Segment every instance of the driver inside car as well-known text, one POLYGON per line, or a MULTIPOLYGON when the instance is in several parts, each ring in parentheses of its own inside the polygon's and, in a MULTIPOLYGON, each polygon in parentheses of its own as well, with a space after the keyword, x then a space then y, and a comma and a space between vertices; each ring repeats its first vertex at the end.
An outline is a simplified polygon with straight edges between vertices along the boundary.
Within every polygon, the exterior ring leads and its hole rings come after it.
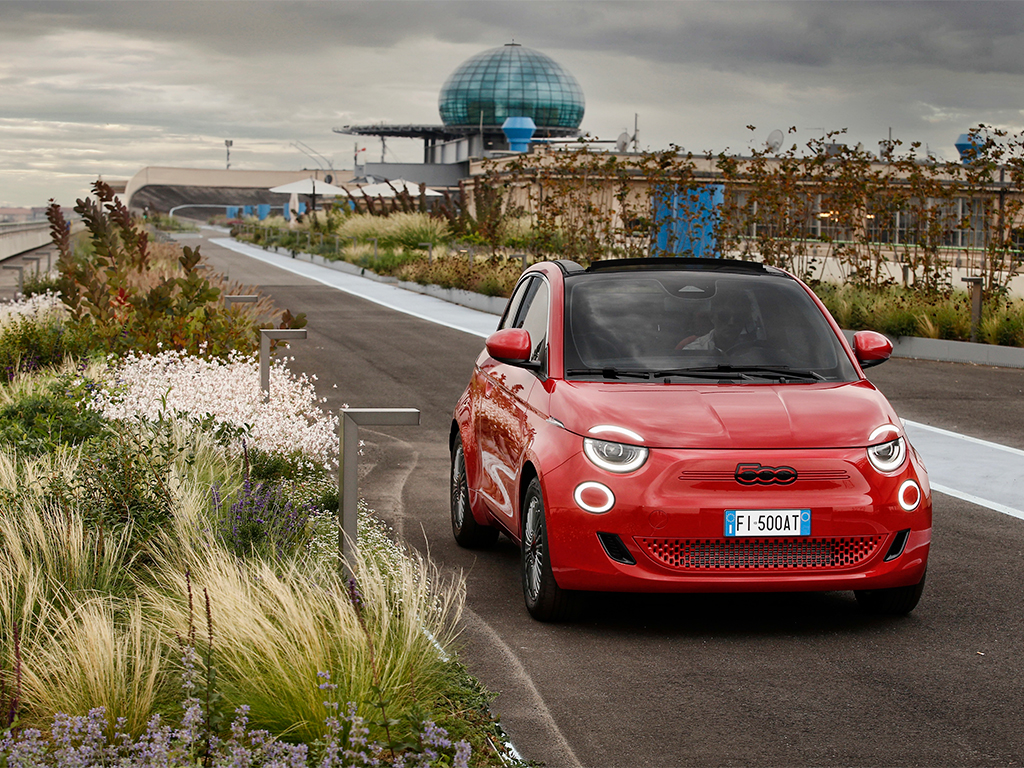
POLYGON ((700 337, 689 337, 678 344, 676 349, 717 351, 727 353, 737 347, 757 340, 756 325, 749 297, 743 292, 732 292, 718 291, 713 298, 711 314, 712 330, 700 337))

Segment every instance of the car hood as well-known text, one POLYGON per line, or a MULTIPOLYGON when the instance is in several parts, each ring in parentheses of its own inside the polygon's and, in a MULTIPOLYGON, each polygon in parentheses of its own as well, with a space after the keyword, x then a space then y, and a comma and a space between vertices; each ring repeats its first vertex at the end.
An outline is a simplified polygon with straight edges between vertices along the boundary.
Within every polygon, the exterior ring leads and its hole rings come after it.
POLYGON ((648 448, 797 449, 862 447, 869 444, 869 435, 880 426, 893 423, 902 435, 902 425, 888 401, 869 382, 797 384, 677 385, 563 381, 551 391, 550 414, 571 431, 584 436, 596 425, 615 425, 640 434, 648 448))

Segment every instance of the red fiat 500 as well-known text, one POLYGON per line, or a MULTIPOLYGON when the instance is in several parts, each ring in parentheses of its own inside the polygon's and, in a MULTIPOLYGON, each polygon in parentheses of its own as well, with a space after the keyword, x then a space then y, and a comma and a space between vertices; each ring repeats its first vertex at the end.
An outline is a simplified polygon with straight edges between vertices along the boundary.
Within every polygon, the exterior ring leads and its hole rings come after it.
POLYGON ((862 607, 882 613, 905 614, 915 607, 923 590, 931 531, 931 498, 926 471, 892 406, 865 377, 862 369, 886 361, 893 346, 874 331, 855 334, 852 349, 827 311, 807 286, 787 272, 755 263, 718 259, 628 259, 597 262, 588 269, 569 261, 538 263, 523 274, 455 409, 451 437, 451 516, 455 540, 465 548, 492 545, 501 531, 521 545, 523 590, 528 611, 540 621, 566 618, 582 590, 635 592, 853 590, 862 607))

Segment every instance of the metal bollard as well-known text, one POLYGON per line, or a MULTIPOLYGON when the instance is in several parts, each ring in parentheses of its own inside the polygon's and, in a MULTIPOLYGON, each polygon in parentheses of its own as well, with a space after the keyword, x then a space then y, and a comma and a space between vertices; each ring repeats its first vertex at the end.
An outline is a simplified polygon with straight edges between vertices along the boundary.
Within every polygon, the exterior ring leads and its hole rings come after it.
POLYGON ((524 253, 525 254, 514 254, 509 258, 516 259, 520 259, 522 264, 521 271, 525 271, 527 267, 527 263, 528 255, 524 253))
POLYGON ((432 259, 433 243, 422 242, 424 243, 419 243, 417 247, 421 248, 426 247, 428 250, 428 264, 432 264, 433 258, 432 259))
POLYGON ((358 426, 412 426, 420 424, 420 410, 412 408, 349 408, 340 410, 340 443, 341 465, 339 472, 339 551, 348 576, 353 575, 347 570, 353 558, 353 548, 357 546, 358 530, 357 526, 358 504, 358 455, 359 447, 358 426))
POLYGON ((225 295, 223 298, 229 310, 236 303, 254 303, 258 301, 259 295, 225 295))
POLYGON ((970 284, 969 290, 971 294, 972 302, 971 337, 971 342, 978 342, 980 335, 980 329, 982 313, 983 293, 983 277, 979 276, 972 277, 963 277, 962 282, 970 284))

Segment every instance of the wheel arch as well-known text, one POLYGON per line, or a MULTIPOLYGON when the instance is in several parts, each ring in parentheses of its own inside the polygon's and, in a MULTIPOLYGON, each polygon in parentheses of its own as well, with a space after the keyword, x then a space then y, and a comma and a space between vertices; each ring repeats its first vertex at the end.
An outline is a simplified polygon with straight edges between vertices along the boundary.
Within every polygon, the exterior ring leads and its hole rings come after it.
POLYGON ((531 460, 527 460, 524 464, 520 473, 519 488, 518 486, 517 497, 519 515, 518 524, 518 534, 521 541, 524 534, 525 516, 523 513, 523 505, 526 493, 531 481, 535 478, 540 482, 539 473, 531 460))

